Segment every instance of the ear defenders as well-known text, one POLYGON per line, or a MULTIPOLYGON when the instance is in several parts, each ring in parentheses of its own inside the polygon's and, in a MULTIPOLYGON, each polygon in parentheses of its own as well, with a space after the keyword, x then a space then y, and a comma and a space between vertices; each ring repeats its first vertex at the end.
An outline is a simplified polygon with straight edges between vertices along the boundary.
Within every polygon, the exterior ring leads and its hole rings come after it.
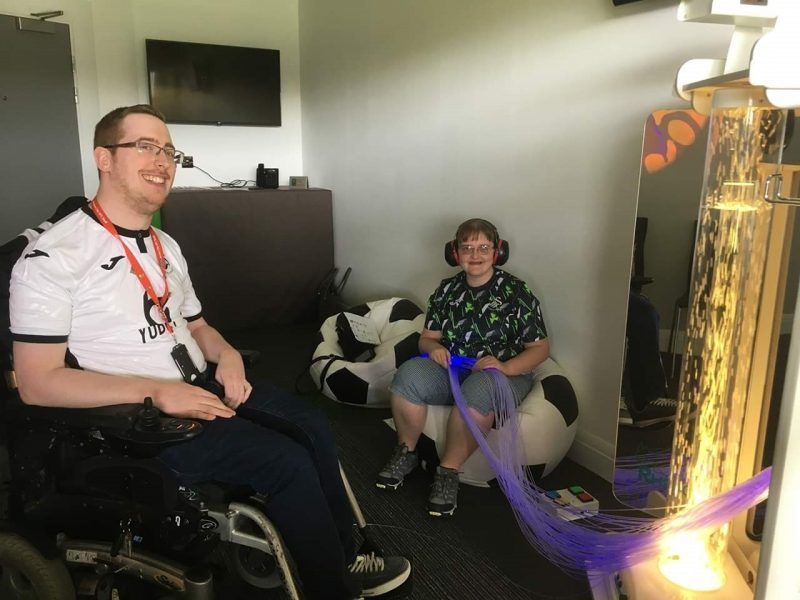
MULTIPOLYGON (((499 234, 495 226, 487 220, 480 220, 487 225, 492 234, 492 237, 495 242, 495 248, 493 258, 493 264, 500 266, 506 263, 510 254, 510 250, 509 243, 505 240, 500 239, 499 234)), ((444 250, 444 257, 449 266, 458 266, 459 262, 458 250, 459 244, 457 238, 446 242, 444 250)))

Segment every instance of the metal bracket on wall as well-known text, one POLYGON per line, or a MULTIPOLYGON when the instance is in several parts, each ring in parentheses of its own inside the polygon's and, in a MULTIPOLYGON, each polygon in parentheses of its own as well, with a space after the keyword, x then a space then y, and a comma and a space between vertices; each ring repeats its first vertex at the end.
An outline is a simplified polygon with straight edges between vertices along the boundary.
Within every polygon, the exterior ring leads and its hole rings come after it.
POLYGON ((19 31, 25 31, 30 32, 51 34, 55 33, 55 23, 49 22, 43 20, 26 18, 22 17, 16 17, 16 29, 19 31))
POLYGON ((785 204, 797 206, 800 206, 800 198, 796 197, 785 197, 780 195, 783 179, 783 175, 779 173, 770 175, 767 179, 765 186, 764 199, 765 201, 776 204, 785 204))
POLYGON ((36 17, 43 22, 47 19, 65 15, 64 14, 64 11, 58 10, 53 10, 51 11, 46 11, 34 13, 30 13, 31 16, 36 17))

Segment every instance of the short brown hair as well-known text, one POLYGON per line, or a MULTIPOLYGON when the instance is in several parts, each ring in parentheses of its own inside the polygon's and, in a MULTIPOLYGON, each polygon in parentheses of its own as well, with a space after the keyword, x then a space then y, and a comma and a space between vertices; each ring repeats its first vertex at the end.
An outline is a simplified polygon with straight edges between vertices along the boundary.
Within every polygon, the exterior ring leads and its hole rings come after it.
POLYGON ((104 116, 96 125, 94 135, 94 148, 116 144, 120 142, 121 132, 121 124, 124 118, 132 114, 144 114, 154 116, 166 124, 166 119, 162 113, 151 106, 146 104, 141 104, 125 107, 120 107, 113 110, 104 116))
POLYGON ((493 245, 497 246, 499 242, 499 235, 495 226, 490 222, 484 219, 478 218, 472 218, 462 223, 458 228, 455 239, 457 243, 467 241, 482 234, 491 241, 493 245))

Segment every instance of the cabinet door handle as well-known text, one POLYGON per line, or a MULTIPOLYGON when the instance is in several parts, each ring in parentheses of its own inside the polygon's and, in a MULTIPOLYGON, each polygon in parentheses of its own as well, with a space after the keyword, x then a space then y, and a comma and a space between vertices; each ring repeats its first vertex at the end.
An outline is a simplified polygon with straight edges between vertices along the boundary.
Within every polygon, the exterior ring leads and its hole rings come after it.
POLYGON ((786 204, 800 206, 800 198, 794 197, 787 197, 781 196, 781 190, 783 179, 783 175, 778 173, 770 175, 767 179, 765 186, 764 199, 765 201, 776 204, 786 204))

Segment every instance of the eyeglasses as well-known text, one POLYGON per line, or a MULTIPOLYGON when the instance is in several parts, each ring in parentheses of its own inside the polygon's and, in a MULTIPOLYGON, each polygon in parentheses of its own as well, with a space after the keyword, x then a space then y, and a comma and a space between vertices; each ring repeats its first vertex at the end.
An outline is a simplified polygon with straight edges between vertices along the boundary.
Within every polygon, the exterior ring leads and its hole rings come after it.
POLYGON ((470 255, 474 255, 476 252, 481 255, 486 256, 494 249, 494 245, 488 244, 481 244, 476 246, 467 244, 460 244, 459 247, 459 253, 470 255))
POLYGON ((106 145, 102 146, 107 149, 118 148, 135 148, 139 154, 145 154, 154 157, 156 157, 163 152, 166 157, 174 163, 179 164, 184 154, 171 146, 163 147, 145 140, 137 140, 137 141, 106 145))

